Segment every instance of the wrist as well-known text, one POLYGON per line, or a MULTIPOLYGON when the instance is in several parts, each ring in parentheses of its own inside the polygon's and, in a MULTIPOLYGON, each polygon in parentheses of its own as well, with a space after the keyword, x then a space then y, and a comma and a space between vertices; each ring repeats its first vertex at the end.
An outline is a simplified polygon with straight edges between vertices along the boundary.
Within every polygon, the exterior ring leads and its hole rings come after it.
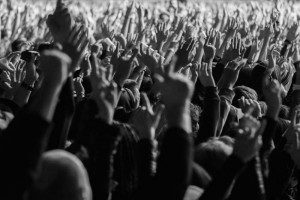
POLYGON ((35 85, 31 84, 27 84, 24 80, 21 84, 21 87, 31 92, 35 91, 34 90, 33 86, 35 85))
POLYGON ((113 114, 112 114, 109 116, 104 115, 101 111, 100 113, 98 113, 95 117, 96 119, 100 119, 109 125, 112 125, 113 121, 113 114))
POLYGON ((155 128, 152 127, 144 130, 137 130, 140 132, 139 136, 140 134, 140 139, 154 140, 155 138, 154 139, 155 135, 155 128))
POLYGON ((59 89, 63 86, 63 81, 55 81, 48 79, 44 78, 44 79, 42 83, 41 88, 50 89, 48 90, 53 91, 59 89))
POLYGON ((25 78, 23 82, 24 83, 29 86, 32 87, 33 87, 36 80, 34 79, 27 79, 25 78))
POLYGON ((180 104, 170 106, 166 106, 166 115, 169 128, 170 127, 177 127, 181 128, 187 132, 187 133, 191 133, 191 128, 190 109, 190 102, 188 101, 185 102, 180 104))
POLYGON ((279 109, 275 108, 277 109, 273 109, 269 107, 268 107, 267 111, 266 116, 271 118, 272 119, 276 121, 278 118, 279 113, 279 109))

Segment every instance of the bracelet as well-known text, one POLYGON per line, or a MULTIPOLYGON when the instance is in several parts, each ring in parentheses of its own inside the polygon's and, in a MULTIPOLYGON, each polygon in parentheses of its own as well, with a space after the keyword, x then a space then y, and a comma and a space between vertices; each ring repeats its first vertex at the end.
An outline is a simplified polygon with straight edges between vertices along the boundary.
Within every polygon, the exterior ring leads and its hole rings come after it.
POLYGON ((22 86, 23 88, 32 92, 34 91, 34 88, 30 86, 24 82, 22 82, 21 84, 21 88, 22 86))

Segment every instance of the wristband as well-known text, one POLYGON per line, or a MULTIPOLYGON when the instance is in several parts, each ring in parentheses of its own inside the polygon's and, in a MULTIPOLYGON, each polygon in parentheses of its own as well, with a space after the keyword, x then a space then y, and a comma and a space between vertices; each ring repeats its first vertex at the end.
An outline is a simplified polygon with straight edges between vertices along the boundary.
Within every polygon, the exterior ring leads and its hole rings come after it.
POLYGON ((32 92, 34 91, 34 88, 30 86, 24 82, 22 82, 21 84, 21 88, 22 86, 23 88, 32 92))

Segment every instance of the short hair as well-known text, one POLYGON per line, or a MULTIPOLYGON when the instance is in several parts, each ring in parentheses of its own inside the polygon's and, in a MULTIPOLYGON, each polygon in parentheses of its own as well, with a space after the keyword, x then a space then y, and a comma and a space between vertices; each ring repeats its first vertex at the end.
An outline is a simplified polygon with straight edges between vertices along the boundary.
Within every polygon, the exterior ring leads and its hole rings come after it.
POLYGON ((202 143, 196 148, 195 155, 195 162, 201 166, 213 177, 215 177, 220 170, 222 169, 223 165, 227 159, 231 154, 233 149, 232 146, 230 146, 226 144, 222 141, 216 138, 212 138, 214 139, 211 139, 206 142, 202 143))
POLYGON ((54 200, 58 199, 67 200, 92 200, 92 194, 90 185, 87 173, 83 165, 79 159, 75 156, 65 151, 61 150, 53 150, 43 154, 40 163, 40 169, 37 175, 37 180, 30 191, 28 199, 33 200, 41 199, 48 200, 54 200))
POLYGON ((20 51, 21 51, 23 46, 26 45, 26 41, 22 39, 17 39, 13 41, 11 45, 11 48, 13 52, 20 51))
POLYGON ((249 87, 245 86, 238 86, 234 88, 235 96, 233 100, 232 105, 239 108, 240 107, 238 101, 243 95, 246 99, 257 100, 258 100, 258 96, 256 91, 253 89, 249 87))

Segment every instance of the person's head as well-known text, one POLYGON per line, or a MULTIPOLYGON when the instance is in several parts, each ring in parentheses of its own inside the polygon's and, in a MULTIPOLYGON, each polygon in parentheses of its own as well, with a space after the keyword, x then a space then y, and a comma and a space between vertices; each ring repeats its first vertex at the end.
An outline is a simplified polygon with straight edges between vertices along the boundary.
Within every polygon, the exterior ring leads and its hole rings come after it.
POLYGON ((196 105, 191 103, 190 106, 190 112, 192 124, 192 132, 195 134, 197 134, 197 132, 199 129, 199 118, 201 113, 201 109, 200 107, 196 105))
POLYGON ((2 29, 1 32, 1 39, 7 39, 11 34, 11 30, 6 29, 2 29))
POLYGON ((16 52, 21 51, 19 52, 26 50, 27 46, 26 41, 22 39, 17 39, 13 41, 11 45, 12 52, 16 52))
POLYGON ((53 150, 43 154, 40 163, 40 167, 37 175, 37 179, 32 188, 29 192, 28 200, 38 200, 42 199, 45 200, 92 200, 92 193, 87 173, 83 165, 79 159, 75 156, 65 151, 61 150, 53 150))
POLYGON ((229 145, 218 139, 212 138, 214 139, 211 139, 206 142, 202 143, 196 148, 195 155, 195 162, 204 168, 210 175, 210 176, 215 177, 218 172, 222 169, 222 167, 226 160, 232 152, 232 146, 229 145))
POLYGON ((256 100, 257 102, 258 97, 257 92, 253 89, 249 87, 245 86, 238 86, 234 88, 235 96, 233 100, 232 105, 238 108, 240 107, 239 104, 238 100, 242 98, 244 95, 245 99, 247 99, 256 100))

